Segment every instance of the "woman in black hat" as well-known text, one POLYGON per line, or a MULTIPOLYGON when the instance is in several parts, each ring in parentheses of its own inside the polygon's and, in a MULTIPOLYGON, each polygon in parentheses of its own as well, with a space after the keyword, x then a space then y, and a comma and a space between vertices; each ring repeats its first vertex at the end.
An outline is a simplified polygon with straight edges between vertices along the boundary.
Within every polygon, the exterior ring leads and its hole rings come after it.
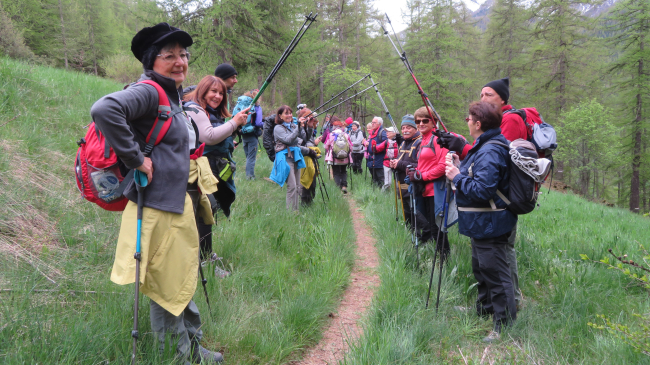
MULTIPOLYGON (((199 345, 202 335, 199 311, 192 298, 196 288, 199 260, 199 243, 194 212, 205 207, 205 191, 199 192, 197 188, 197 174, 204 189, 217 182, 199 174, 201 167, 209 169, 206 161, 200 159, 194 151, 198 146, 198 134, 191 120, 184 113, 180 101, 182 94, 181 84, 186 78, 190 55, 187 49, 194 42, 189 34, 166 23, 160 23, 137 32, 133 39, 131 49, 136 58, 143 63, 144 72, 139 81, 152 80, 163 89, 169 100, 172 120, 168 131, 148 155, 143 154, 144 142, 152 128, 158 114, 159 98, 155 87, 144 83, 133 84, 124 90, 105 96, 93 105, 91 112, 94 121, 126 168, 139 170, 147 175, 149 182, 143 193, 144 207, 141 232, 142 256, 140 278, 142 292, 150 298, 150 312, 151 326, 163 350, 166 337, 172 340, 179 358, 186 363, 217 363, 223 360, 221 353, 209 351, 199 345)), ((134 184, 129 184, 124 195, 130 200, 123 215, 111 280, 122 285, 133 283, 135 278, 135 217, 137 194, 134 184)), ((234 118, 247 118, 246 110, 234 118)), ((207 214, 202 217, 210 217, 208 202, 207 214)))

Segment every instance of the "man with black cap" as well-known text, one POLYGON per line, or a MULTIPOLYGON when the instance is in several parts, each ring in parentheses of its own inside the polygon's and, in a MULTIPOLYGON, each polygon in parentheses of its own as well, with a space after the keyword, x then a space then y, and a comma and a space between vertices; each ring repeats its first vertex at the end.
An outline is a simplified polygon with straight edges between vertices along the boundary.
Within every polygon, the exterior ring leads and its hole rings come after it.
POLYGON ((228 110, 231 111, 230 104, 230 95, 235 84, 238 82, 237 77, 238 74, 236 70, 232 65, 226 63, 222 63, 216 67, 214 75, 219 78, 223 80, 226 85, 228 96, 228 110))
MULTIPOLYGON (((507 140, 512 141, 520 138, 526 140, 528 137, 526 125, 519 113, 510 105, 508 105, 509 95, 509 77, 488 82, 482 89, 480 95, 481 101, 486 101, 501 108, 503 114, 501 125, 501 132, 507 140)), ((514 291, 515 291, 515 301, 518 309, 521 307, 522 297, 519 287, 518 271, 515 246, 517 225, 515 224, 511 232, 506 249, 507 257, 507 261, 510 268, 514 291)), ((453 134, 440 131, 438 141, 441 147, 454 151, 459 155, 462 160, 473 146, 468 143, 464 139, 453 134)))

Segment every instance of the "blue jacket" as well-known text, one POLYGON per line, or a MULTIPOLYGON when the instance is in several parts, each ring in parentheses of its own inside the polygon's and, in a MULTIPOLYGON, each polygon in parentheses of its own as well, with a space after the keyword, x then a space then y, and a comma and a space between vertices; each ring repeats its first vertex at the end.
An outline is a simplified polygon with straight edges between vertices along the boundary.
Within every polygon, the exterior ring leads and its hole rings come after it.
POLYGON ((385 155, 385 151, 380 153, 375 153, 373 156, 372 145, 372 141, 375 140, 377 145, 379 145, 387 139, 386 132, 382 125, 379 129, 376 134, 372 134, 369 136, 368 143, 366 150, 368 154, 367 163, 367 167, 372 168, 383 168, 383 164, 385 155))
POLYGON ((485 239, 497 237, 511 231, 517 221, 517 216, 506 209, 506 203, 497 196, 497 189, 507 197, 509 193, 509 151, 502 146, 485 143, 492 140, 506 144, 510 144, 501 133, 501 128, 485 131, 477 140, 459 167, 460 173, 452 180, 457 189, 456 197, 459 213, 459 233, 477 239, 485 239), (491 208, 490 199, 494 202, 496 209, 491 208), (470 211, 476 209, 477 207, 481 211, 470 211))
POLYGON ((276 182, 281 188, 287 180, 290 173, 290 168, 286 160, 287 155, 289 149, 293 153, 293 157, 296 164, 296 168, 301 169, 306 168, 306 165, 303 156, 300 151, 300 147, 289 147, 276 153, 273 168, 270 177, 271 180, 276 182))

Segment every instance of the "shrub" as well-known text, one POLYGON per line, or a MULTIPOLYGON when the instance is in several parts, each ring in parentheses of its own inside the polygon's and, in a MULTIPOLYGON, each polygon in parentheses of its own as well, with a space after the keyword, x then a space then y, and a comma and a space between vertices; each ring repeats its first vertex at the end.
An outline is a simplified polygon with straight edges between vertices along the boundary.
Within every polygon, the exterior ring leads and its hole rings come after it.
POLYGON ((143 71, 142 64, 131 54, 120 53, 108 57, 101 61, 100 64, 101 68, 105 70, 106 77, 110 78, 118 82, 125 84, 137 81, 142 73, 143 71))
POLYGON ((11 19, 4 11, 0 3, 0 55, 6 55, 12 58, 27 59, 35 57, 33 53, 27 46, 21 32, 15 28, 11 19))

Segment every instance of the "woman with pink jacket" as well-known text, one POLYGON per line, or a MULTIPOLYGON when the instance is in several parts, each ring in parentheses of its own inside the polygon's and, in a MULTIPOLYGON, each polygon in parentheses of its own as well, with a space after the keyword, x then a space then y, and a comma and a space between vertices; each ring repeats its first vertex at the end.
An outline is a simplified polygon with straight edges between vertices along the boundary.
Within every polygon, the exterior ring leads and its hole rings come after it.
POLYGON ((326 153, 325 162, 329 165, 331 165, 335 182, 341 189, 341 190, 345 195, 347 192, 347 167, 352 161, 351 153, 352 145, 349 136, 345 131, 345 124, 333 115, 332 120, 333 128, 324 143, 326 153))

